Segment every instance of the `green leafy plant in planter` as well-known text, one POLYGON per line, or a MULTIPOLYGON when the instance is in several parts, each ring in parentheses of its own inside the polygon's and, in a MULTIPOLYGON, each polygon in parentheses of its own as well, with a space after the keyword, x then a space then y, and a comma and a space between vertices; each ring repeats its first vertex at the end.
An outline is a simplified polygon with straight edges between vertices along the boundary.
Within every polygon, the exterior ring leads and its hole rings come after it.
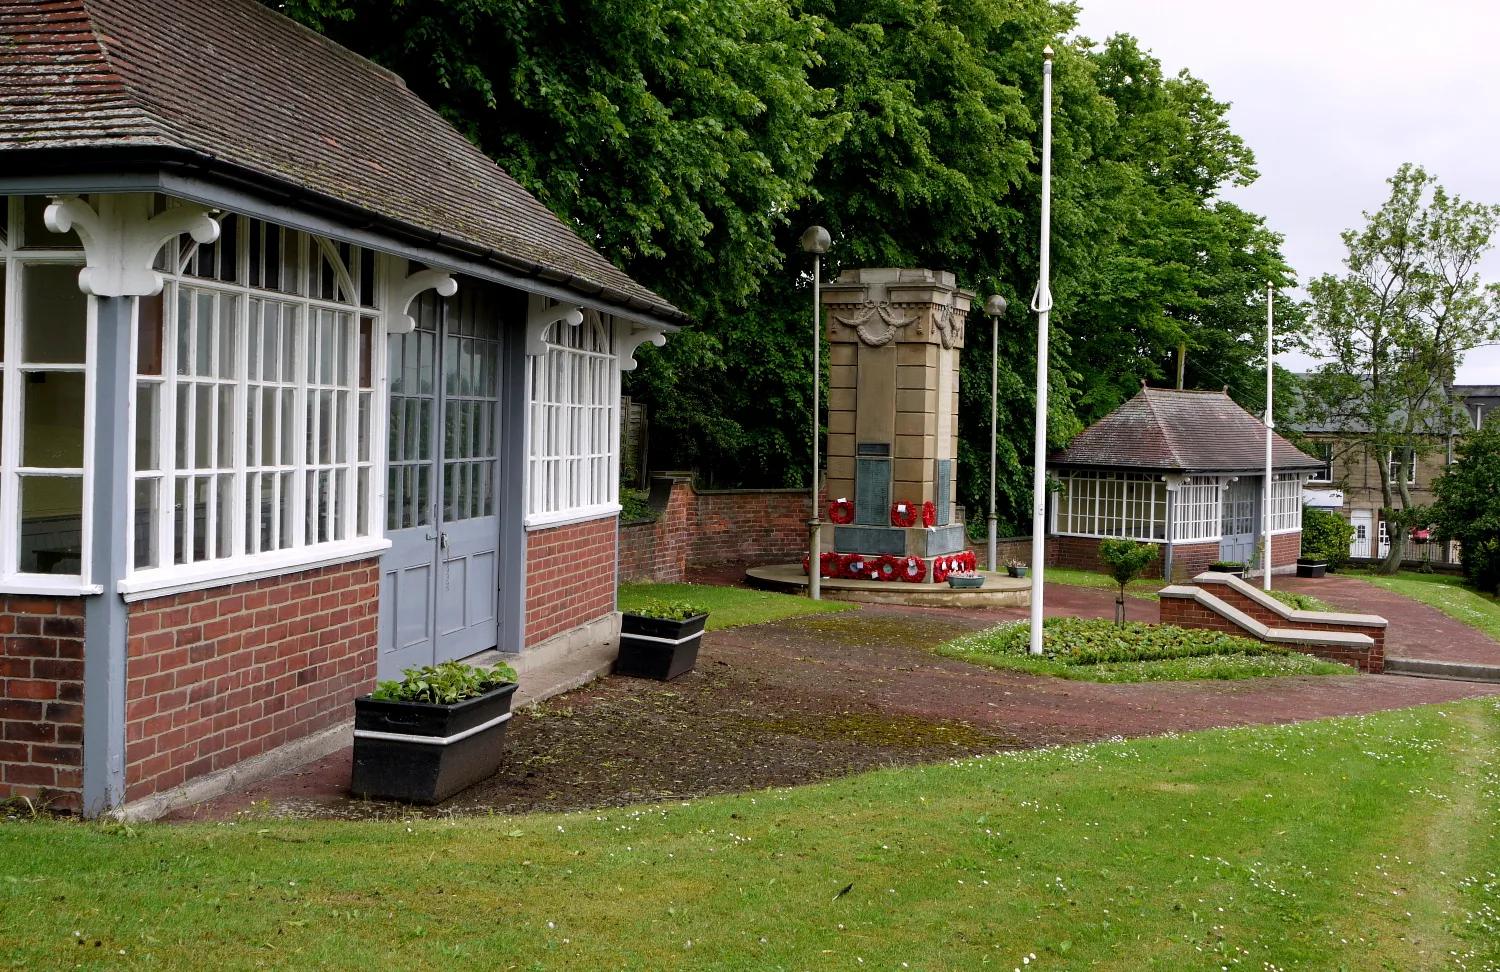
POLYGON ((516 672, 508 665, 502 663, 488 668, 469 666, 456 661, 447 661, 436 665, 403 669, 403 679, 380 681, 371 698, 381 701, 419 703, 437 705, 452 705, 484 694, 494 689, 517 680, 516 672))
POLYGON ((1118 586, 1115 625, 1123 625, 1125 621, 1125 592, 1127 585, 1141 575, 1158 557, 1159 551, 1155 544, 1142 543, 1122 538, 1101 540, 1099 551, 1101 560, 1118 586))
POLYGON ((1229 573, 1242 575, 1245 568, 1245 563, 1236 561, 1218 561, 1209 565, 1209 571, 1219 573, 1229 573))
POLYGON ((1328 510, 1304 507, 1303 514, 1300 554, 1304 559, 1323 559, 1331 570, 1346 565, 1354 535, 1354 526, 1341 516, 1328 510))
POLYGON ((650 600, 640 607, 627 612, 636 616, 675 621, 682 621, 707 613, 705 609, 689 601, 674 601, 650 600))

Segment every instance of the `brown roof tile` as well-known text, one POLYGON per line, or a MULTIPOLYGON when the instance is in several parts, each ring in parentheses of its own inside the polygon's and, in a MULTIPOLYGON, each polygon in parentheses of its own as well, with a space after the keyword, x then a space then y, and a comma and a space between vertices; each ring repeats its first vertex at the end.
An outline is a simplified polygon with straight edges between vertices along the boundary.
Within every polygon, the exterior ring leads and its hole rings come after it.
POLYGON ((415 229, 441 247, 444 241, 616 304, 676 320, 681 312, 612 265, 406 87, 399 77, 252 0, 0 0, 0 151, 35 149, 111 150, 153 148, 187 153, 289 184, 415 229))
MULTIPOLYGON (((1050 456, 1049 465, 1142 469, 1183 472, 1250 470, 1264 468, 1266 425, 1223 393, 1143 388, 1139 393, 1077 436, 1068 446, 1050 456)), ((1324 463, 1302 452, 1278 434, 1273 436, 1273 467, 1286 470, 1320 468, 1324 463)))

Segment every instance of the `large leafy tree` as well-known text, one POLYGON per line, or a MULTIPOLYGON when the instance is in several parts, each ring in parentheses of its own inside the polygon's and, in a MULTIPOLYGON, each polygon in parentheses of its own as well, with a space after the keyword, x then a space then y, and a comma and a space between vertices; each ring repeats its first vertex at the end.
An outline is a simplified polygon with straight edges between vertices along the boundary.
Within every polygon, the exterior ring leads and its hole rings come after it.
POLYGON ((1442 437, 1463 427, 1463 411, 1446 393, 1467 350, 1500 340, 1500 285, 1483 283, 1477 270, 1500 221, 1500 208, 1466 201, 1449 194, 1422 168, 1403 164, 1389 181, 1390 196, 1377 212, 1367 214, 1364 228, 1344 232, 1346 273, 1325 274, 1309 283, 1313 327, 1307 347, 1323 361, 1307 381, 1305 408, 1310 419, 1341 431, 1340 448, 1394 467, 1393 474, 1380 476, 1383 513, 1392 541, 1384 569, 1394 574, 1402 560, 1405 533, 1429 514, 1414 502, 1408 484, 1418 458, 1438 447, 1442 437))
POLYGON ((1461 546, 1461 560, 1468 581, 1482 590, 1500 594, 1500 422, 1492 422, 1458 440, 1456 461, 1434 482, 1433 489, 1438 497, 1431 514, 1441 540, 1457 540, 1461 546))
MULTIPOLYGON (((825 273, 856 266, 917 266, 954 271, 971 290, 1004 293, 1015 309, 1001 328, 999 515, 1012 528, 1030 507, 1028 459, 1015 448, 1031 440, 1034 329, 1023 309, 1036 278, 1041 49, 1058 47, 1055 87, 1052 442, 1059 445, 1135 391, 1141 381, 1167 377, 1179 342, 1188 344, 1188 387, 1228 387, 1250 407, 1259 404, 1260 291, 1266 281, 1291 282, 1275 237, 1257 217, 1217 197, 1220 188, 1254 179, 1253 155, 1226 124, 1226 106, 1186 72, 1172 78, 1130 37, 1063 42, 1076 26, 1072 5, 1036 0, 651 0, 622 5, 595 0, 287 0, 286 11, 393 69, 619 266, 695 315, 698 324, 660 349, 646 349, 629 390, 653 404, 653 463, 698 471, 720 485, 798 485, 807 481, 811 332, 810 266, 795 244, 804 226, 821 222, 835 237, 825 273)), ((963 363, 959 497, 982 520, 988 456, 989 329, 975 314, 963 363)))

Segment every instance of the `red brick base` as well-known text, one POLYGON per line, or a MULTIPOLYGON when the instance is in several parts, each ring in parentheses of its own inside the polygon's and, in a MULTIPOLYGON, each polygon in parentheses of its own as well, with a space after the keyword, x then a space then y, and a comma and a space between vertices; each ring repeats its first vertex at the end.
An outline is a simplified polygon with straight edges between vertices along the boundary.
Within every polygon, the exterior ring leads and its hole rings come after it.
POLYGON ((126 732, 126 800, 135 800, 236 763, 351 718, 353 698, 373 688, 376 668, 379 582, 378 560, 367 560, 136 602, 129 606, 126 732))
POLYGON ((38 597, 0 596, 0 800, 26 797, 53 811, 81 810, 84 636, 83 599, 75 597, 38 597))
POLYGON ((617 561, 617 517, 612 516, 579 523, 533 531, 527 533, 526 626, 526 647, 531 647, 547 639, 613 612, 616 604, 615 574, 617 561))
MULTIPOLYGON (((1254 633, 1241 627, 1222 615, 1198 603, 1190 597, 1163 596, 1160 601, 1160 622, 1189 628, 1209 629, 1260 640, 1254 633)), ((1286 648, 1324 659, 1350 665, 1363 672, 1378 674, 1383 671, 1383 629, 1382 638, 1371 647, 1333 646, 1322 644, 1275 642, 1286 648)), ((1375 631, 1367 627, 1327 625, 1315 628, 1321 631, 1348 631, 1373 636, 1375 631)), ((1287 621, 1277 618, 1276 627, 1287 628, 1287 621)), ((1219 597, 1220 588, 1216 587, 1210 592, 1219 597)), ((1309 630, 1315 630, 1314 625, 1304 625, 1309 630)))

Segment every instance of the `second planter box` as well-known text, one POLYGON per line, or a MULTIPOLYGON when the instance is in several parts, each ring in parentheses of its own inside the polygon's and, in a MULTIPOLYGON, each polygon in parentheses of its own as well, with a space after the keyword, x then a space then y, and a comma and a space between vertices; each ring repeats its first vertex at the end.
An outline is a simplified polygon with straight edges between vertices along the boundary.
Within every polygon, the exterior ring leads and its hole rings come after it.
POLYGON ((616 674, 666 681, 677 677, 694 668, 707 617, 706 613, 679 621, 625 613, 622 618, 620 653, 615 668, 616 674))

